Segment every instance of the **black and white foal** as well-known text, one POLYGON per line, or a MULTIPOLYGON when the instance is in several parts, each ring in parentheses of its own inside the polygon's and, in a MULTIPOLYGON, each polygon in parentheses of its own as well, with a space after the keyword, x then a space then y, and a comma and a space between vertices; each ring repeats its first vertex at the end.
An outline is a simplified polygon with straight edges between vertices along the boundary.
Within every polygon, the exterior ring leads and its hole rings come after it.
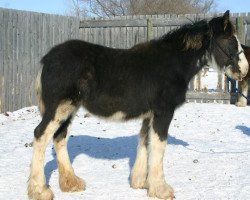
POLYGON ((37 78, 37 91, 39 102, 39 107, 42 117, 42 121, 36 128, 34 132, 34 150, 28 187, 28 195, 30 199, 41 200, 53 200, 53 194, 51 190, 46 184, 44 173, 44 162, 45 148, 53 137, 59 170, 59 182, 61 190, 67 192, 80 191, 85 189, 85 182, 76 176, 70 162, 67 146, 68 127, 73 119, 76 112, 80 106, 84 106, 87 110, 95 115, 109 119, 121 120, 125 121, 134 118, 143 118, 137 155, 131 176, 131 187, 136 188, 144 188, 148 190, 148 195, 162 199, 174 199, 173 189, 166 183, 163 168, 163 159, 168 131, 175 109, 185 101, 185 96, 190 79, 204 66, 212 62, 216 63, 219 68, 225 68, 228 76, 239 79, 245 76, 248 70, 248 64, 242 51, 241 46, 235 35, 235 30, 229 19, 229 10, 223 16, 214 18, 208 22, 204 20, 185 25, 165 35, 159 39, 137 45, 127 50, 109 48, 77 40, 68 41, 53 48, 43 58, 41 62, 43 67, 37 78))

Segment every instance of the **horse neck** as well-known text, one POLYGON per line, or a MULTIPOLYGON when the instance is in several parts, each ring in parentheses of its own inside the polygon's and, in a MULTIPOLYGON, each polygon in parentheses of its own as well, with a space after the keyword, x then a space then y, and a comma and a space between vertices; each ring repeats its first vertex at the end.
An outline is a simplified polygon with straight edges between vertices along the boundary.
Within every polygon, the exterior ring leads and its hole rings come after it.
POLYGON ((206 48, 198 50, 195 52, 190 54, 188 53, 187 52, 186 57, 191 58, 189 63, 191 63, 181 67, 185 68, 184 69, 185 73, 184 75, 187 82, 190 82, 192 78, 202 70, 208 64, 209 60, 209 52, 206 48))
POLYGON ((209 44, 210 40, 208 39, 203 41, 201 48, 197 49, 181 50, 183 49, 178 50, 174 53, 178 55, 177 59, 179 59, 181 60, 180 71, 182 71, 183 78, 188 82, 204 67, 208 64, 211 57, 210 54, 209 44))

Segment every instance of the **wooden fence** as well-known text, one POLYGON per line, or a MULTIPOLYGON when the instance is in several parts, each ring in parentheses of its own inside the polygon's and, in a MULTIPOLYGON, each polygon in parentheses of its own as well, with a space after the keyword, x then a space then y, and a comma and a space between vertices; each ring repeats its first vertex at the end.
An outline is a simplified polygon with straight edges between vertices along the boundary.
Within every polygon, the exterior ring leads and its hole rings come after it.
POLYGON ((78 38, 79 32, 79 20, 74 18, 55 15, 12 10, 8 9, 0 9, 0 112, 11 111, 27 106, 35 105, 36 101, 34 87, 35 77, 40 66, 39 62, 41 58, 52 46, 70 38, 78 38))
MULTIPOLYGON (((146 15, 138 16, 132 16, 107 18, 85 19, 80 22, 80 32, 79 37, 84 40, 98 44, 116 48, 129 48, 137 43, 146 41, 149 39, 161 37, 164 34, 184 24, 196 21, 201 19, 205 19, 212 18, 212 15, 146 15)), ((232 14, 231 18, 237 29, 242 42, 250 45, 250 13, 239 13, 241 14, 235 13, 237 14, 232 14)))
MULTIPOLYGON (((76 38, 99 44, 116 48, 128 48, 140 42, 143 42, 153 38, 157 38, 184 23, 203 18, 213 17, 210 15, 187 15, 183 16, 179 15, 137 16, 115 17, 106 19, 87 19, 81 20, 76 18, 63 16, 6 9, 0 8, 0 112, 12 111, 27 106, 35 105, 36 103, 34 87, 35 79, 38 70, 40 66, 39 62, 41 58, 52 46, 68 39, 76 38)), ((228 87, 225 81, 223 74, 218 73, 218 82, 216 87, 221 93, 207 93, 202 85, 196 83, 202 83, 203 77, 205 73, 206 69, 194 78, 190 84, 190 90, 199 92, 200 93, 192 92, 187 95, 189 100, 203 101, 224 101, 228 102, 230 95, 226 92, 228 87)), ((234 17, 242 16, 242 18, 233 18, 234 21, 239 20, 236 24, 240 31, 242 43, 250 44, 250 24, 249 15, 237 14, 233 14, 234 17)))
MULTIPOLYGON (((153 39, 154 38, 158 38, 170 31, 184 24, 203 19, 209 19, 215 16, 210 15, 195 15, 151 15, 131 16, 107 18, 98 18, 94 20, 85 19, 80 22, 80 30, 79 37, 84 40, 98 44, 118 48, 129 48, 138 43, 153 39)), ((187 94, 187 101, 206 102, 213 102, 228 103, 236 101, 236 96, 228 91, 234 91, 235 84, 231 85, 227 80, 223 72, 214 73, 214 70, 204 69, 192 79, 189 85, 189 91, 187 94), (207 76, 212 76, 216 76, 216 86, 213 88, 209 88, 207 81, 206 83, 207 76)), ((242 44, 246 44, 250 45, 250 13, 233 13, 231 17, 232 22, 235 24, 238 36, 242 44)))

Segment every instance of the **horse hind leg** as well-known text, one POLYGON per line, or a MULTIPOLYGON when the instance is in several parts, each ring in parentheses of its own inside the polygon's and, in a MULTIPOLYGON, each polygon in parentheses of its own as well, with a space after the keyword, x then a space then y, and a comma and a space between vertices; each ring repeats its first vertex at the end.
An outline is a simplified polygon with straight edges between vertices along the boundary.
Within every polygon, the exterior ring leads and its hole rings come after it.
POLYGON ((59 172, 59 181, 60 189, 64 192, 72 192, 81 191, 85 190, 85 182, 80 178, 75 175, 73 168, 71 164, 67 148, 68 136, 68 131, 72 116, 65 121, 57 131, 54 136, 54 144, 56 152, 59 172))
POLYGON ((56 109, 49 109, 45 110, 41 123, 37 126, 34 132, 35 137, 33 144, 33 155, 32 159, 30 176, 28 182, 28 195, 29 199, 40 200, 50 200, 54 198, 53 192, 51 190, 46 184, 44 172, 44 167, 45 151, 47 146, 49 142, 52 138, 63 122, 67 120, 72 113, 76 110, 76 106, 72 105, 71 101, 65 101, 58 105, 56 109))

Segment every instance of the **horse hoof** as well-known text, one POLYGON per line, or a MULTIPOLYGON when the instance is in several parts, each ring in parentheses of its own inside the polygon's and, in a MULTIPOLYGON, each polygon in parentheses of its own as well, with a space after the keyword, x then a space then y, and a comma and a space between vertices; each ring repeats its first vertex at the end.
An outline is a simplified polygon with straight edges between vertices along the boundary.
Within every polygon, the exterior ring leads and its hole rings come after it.
POLYGON ((238 107, 246 107, 247 105, 247 104, 239 101, 238 103, 237 101, 235 105, 238 107))
POLYGON ((78 177, 74 175, 70 176, 66 176, 60 177, 59 183, 61 191, 66 192, 75 192, 84 191, 86 187, 85 181, 78 177))
POLYGON ((174 189, 173 191, 172 187, 165 183, 163 183, 161 184, 149 185, 148 190, 148 196, 151 197, 156 197, 160 199, 169 200, 173 200, 175 198, 174 193, 174 189))
POLYGON ((145 186, 146 178, 142 177, 132 177, 131 183, 131 187, 134 189, 141 189, 145 188, 145 186))
POLYGON ((146 179, 147 175, 146 170, 142 170, 140 166, 140 168, 136 167, 137 168, 134 168, 131 174, 131 187, 134 189, 141 189, 145 188, 146 179))
POLYGON ((28 186, 28 195, 29 199, 34 200, 53 200, 54 198, 54 196, 52 190, 49 188, 50 187, 45 185, 41 188, 37 186, 33 187, 28 186))

